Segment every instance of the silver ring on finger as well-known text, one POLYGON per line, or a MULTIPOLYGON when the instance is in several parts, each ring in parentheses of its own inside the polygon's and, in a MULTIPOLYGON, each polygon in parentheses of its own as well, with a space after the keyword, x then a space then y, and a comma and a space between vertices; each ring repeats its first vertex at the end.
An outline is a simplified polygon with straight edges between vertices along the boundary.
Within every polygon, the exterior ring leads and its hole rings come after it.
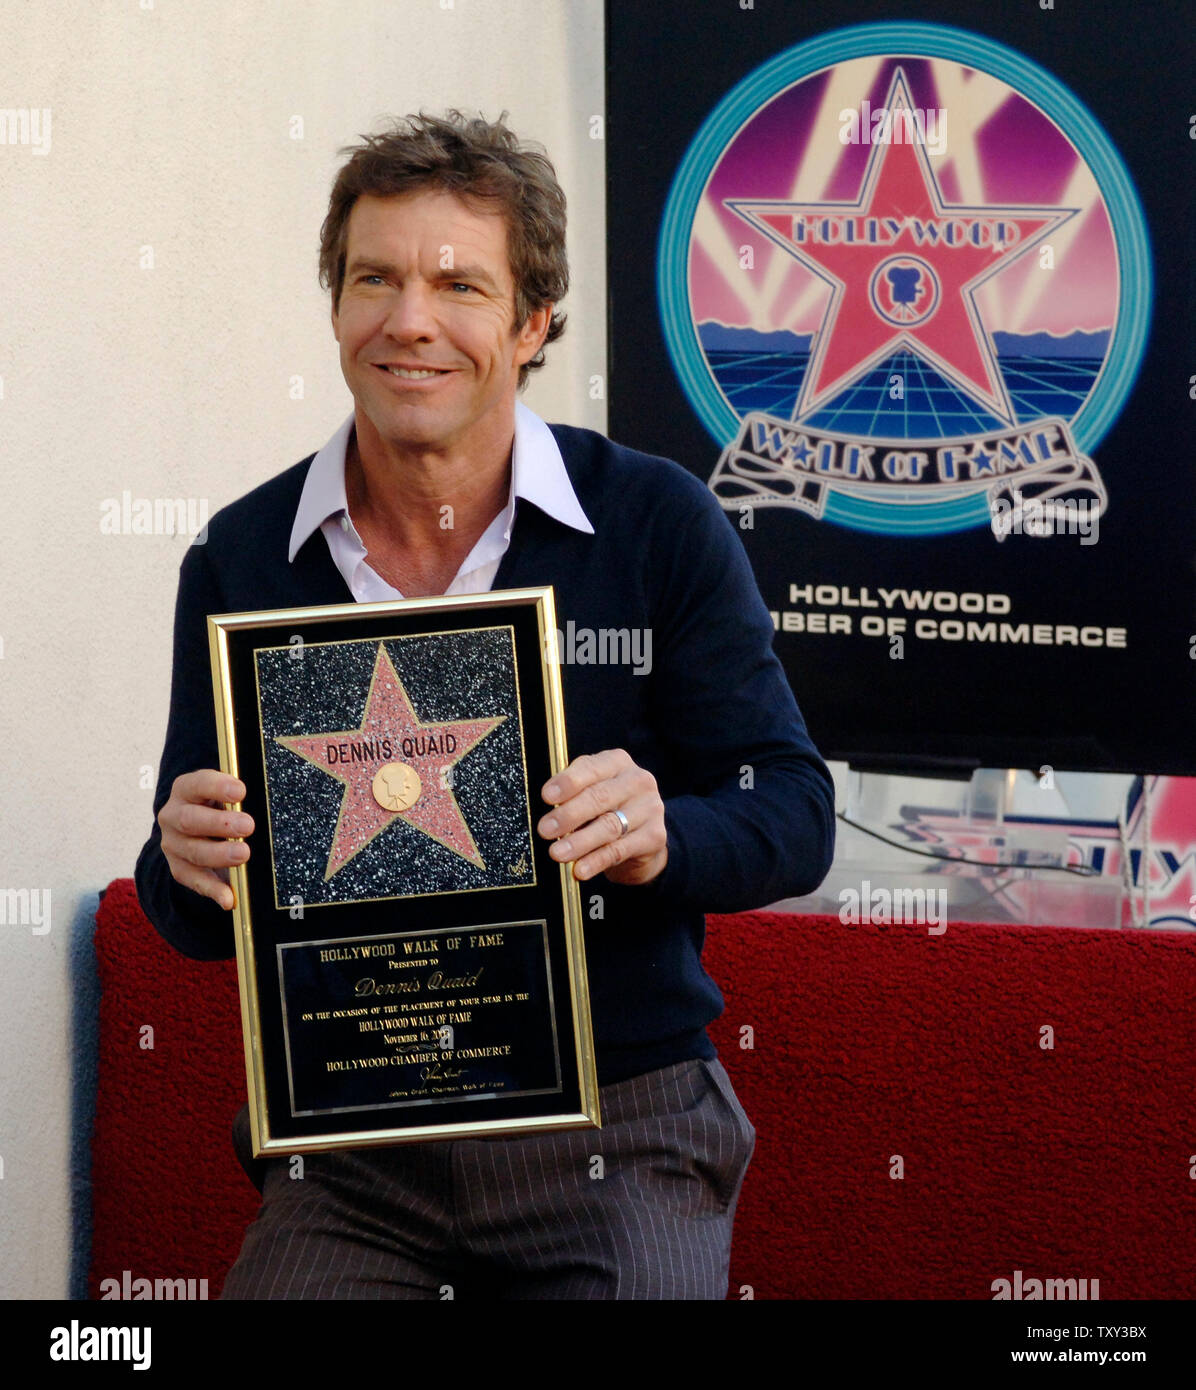
POLYGON ((613 813, 619 821, 622 827, 619 838, 621 838, 629 832, 630 826, 628 819, 622 810, 615 809, 613 813))

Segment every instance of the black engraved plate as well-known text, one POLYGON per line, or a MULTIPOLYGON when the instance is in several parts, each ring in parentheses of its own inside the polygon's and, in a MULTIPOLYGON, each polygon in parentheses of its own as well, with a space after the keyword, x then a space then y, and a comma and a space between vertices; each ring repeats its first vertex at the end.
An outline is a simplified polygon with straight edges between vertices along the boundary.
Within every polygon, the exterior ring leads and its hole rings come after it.
POLYGON ((560 1092, 561 1082, 545 922, 519 922, 455 931, 278 946, 279 976, 284 1000, 292 1114, 311 1114, 374 1106, 411 1108, 468 1098, 474 1100, 560 1092))

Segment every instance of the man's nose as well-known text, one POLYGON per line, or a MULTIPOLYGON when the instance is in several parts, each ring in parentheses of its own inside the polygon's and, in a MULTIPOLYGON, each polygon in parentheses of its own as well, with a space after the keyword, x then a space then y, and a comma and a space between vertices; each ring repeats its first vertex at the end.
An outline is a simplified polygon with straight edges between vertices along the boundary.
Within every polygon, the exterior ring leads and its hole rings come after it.
POLYGON ((432 287, 420 281, 408 281, 397 288, 391 298, 386 319, 383 326, 386 334, 399 341, 410 341, 434 338, 439 330, 435 309, 435 295, 432 287))

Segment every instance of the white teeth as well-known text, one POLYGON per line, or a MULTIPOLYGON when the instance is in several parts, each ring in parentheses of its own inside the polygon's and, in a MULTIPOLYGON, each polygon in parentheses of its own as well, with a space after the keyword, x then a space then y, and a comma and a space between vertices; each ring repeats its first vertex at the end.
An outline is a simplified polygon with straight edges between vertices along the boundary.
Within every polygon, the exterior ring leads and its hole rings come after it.
POLYGON ((437 370, 432 369, 410 370, 391 367, 387 367, 388 372, 402 379, 417 380, 436 376, 442 374, 437 370))

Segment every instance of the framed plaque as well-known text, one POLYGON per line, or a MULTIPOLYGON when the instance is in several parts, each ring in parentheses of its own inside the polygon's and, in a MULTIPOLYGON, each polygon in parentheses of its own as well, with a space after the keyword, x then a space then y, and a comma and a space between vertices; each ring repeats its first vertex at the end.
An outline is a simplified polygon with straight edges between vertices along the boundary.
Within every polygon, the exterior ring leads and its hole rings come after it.
POLYGON ((264 1155, 597 1126, 599 1115, 578 888, 570 866, 556 863, 533 827, 546 808, 539 790, 567 759, 551 587, 484 594, 211 616, 209 630, 221 766, 247 787, 242 809, 256 820, 249 861, 232 869, 238 970, 254 1153, 264 1155))

